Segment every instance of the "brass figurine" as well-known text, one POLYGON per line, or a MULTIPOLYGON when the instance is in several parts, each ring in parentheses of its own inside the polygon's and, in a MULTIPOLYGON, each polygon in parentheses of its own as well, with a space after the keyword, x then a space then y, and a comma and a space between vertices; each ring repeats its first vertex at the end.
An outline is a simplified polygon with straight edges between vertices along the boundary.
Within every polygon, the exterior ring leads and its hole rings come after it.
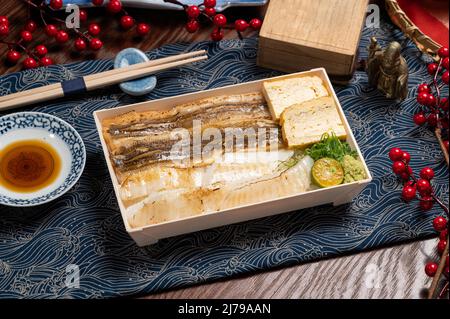
POLYGON ((401 45, 397 42, 391 42, 388 47, 383 50, 378 43, 376 38, 372 37, 370 46, 368 47, 369 55, 366 66, 366 73, 368 74, 369 84, 383 92, 387 98, 394 99, 403 100, 407 97, 408 89, 408 67, 405 59, 401 55, 401 45))

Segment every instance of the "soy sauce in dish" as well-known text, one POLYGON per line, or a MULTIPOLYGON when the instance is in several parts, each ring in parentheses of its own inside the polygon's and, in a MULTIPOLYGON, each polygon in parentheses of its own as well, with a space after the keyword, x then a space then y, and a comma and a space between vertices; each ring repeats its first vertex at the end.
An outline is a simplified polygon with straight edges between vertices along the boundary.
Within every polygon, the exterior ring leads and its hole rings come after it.
POLYGON ((61 158, 55 149, 48 143, 38 140, 26 140, 9 144, 0 151, 0 185, 14 192, 27 193, 37 191, 46 187, 54 182, 58 176, 61 170, 61 158))

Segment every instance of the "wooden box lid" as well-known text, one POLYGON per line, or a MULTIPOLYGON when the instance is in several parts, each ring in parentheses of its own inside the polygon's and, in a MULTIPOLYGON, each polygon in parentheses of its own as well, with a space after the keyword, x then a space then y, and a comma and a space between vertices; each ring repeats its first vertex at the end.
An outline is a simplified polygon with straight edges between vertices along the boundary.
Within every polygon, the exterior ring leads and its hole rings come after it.
MULTIPOLYGON (((264 54, 264 58, 274 58, 274 50, 282 55, 284 53, 297 55, 298 57, 307 56, 309 60, 315 59, 323 65, 307 64, 304 68, 319 67, 327 67, 327 63, 337 63, 348 69, 338 73, 346 74, 353 63, 356 54, 369 0, 270 0, 260 35, 260 51, 267 49, 268 54, 264 54)), ((285 71, 290 67, 284 67, 285 71)))

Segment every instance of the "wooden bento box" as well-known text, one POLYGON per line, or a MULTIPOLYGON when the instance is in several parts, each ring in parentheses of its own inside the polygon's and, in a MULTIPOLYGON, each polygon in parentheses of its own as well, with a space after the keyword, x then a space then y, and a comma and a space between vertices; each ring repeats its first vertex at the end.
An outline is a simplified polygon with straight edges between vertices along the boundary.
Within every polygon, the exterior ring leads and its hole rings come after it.
POLYGON ((125 207, 121 199, 119 191, 119 184, 111 160, 106 142, 102 133, 102 120, 132 111, 167 110, 176 105, 187 103, 215 96, 250 93, 261 91, 263 83, 267 79, 230 86, 151 101, 110 109, 101 110, 94 112, 94 116, 107 164, 126 230, 139 246, 145 246, 156 242, 161 239, 202 230, 264 217, 305 208, 326 204, 341 205, 352 201, 372 179, 369 171, 358 146, 328 77, 324 69, 315 69, 309 71, 270 79, 280 79, 296 76, 317 76, 321 78, 330 95, 335 101, 339 113, 347 133, 347 141, 352 148, 356 150, 363 164, 367 178, 361 181, 310 191, 293 196, 285 197, 234 208, 161 223, 139 228, 133 228, 129 225, 125 212, 125 207))
POLYGON ((344 82, 349 80, 354 71, 357 57, 357 51, 369 0, 271 0, 268 7, 260 33, 258 55, 258 65, 286 72, 297 72, 319 67, 325 68, 333 81, 344 82))

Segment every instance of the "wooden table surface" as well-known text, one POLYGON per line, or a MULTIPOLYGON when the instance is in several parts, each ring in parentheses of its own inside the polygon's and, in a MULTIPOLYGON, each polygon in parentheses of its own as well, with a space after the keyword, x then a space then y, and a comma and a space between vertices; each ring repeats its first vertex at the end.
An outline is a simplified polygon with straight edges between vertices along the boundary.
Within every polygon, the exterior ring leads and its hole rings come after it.
MULTIPOLYGON (((233 279, 152 295, 145 298, 422 298, 424 294, 424 287, 429 287, 430 281, 424 274, 424 263, 435 255, 436 240, 434 239, 395 247, 276 270, 256 274, 246 277, 233 279)), ((95 54, 80 55, 74 52, 72 42, 62 47, 56 44, 41 31, 34 32, 35 40, 28 46, 31 48, 38 43, 42 43, 49 47, 51 56, 56 63, 66 63, 90 59, 113 58, 117 52, 126 47, 137 47, 143 50, 150 50, 168 43, 199 41, 209 39, 211 28, 207 27, 194 34, 187 33, 184 29, 185 17, 182 12, 166 12, 135 10, 128 11, 139 20, 149 22, 152 27, 151 34, 141 41, 137 41, 132 32, 121 32, 116 20, 106 15, 103 9, 89 9, 90 21, 98 22, 102 28, 101 38, 105 44, 103 49, 95 54)), ((27 6, 20 0, 3 0, 0 7, 0 15, 8 15, 13 33, 7 39, 14 39, 27 19, 27 6)), ((8 47, 0 43, 0 75, 20 70, 20 65, 12 66, 3 61, 8 47)), ((228 12, 227 16, 238 18, 249 18, 261 15, 261 9, 240 9, 228 12)), ((226 31, 226 38, 236 37, 235 31, 226 31)), ((252 35, 251 31, 245 35, 252 35)))
POLYGON ((181 299, 198 298, 250 298, 259 299, 272 298, 283 299, 287 298, 304 299, 378 298, 388 299, 397 298, 426 298, 426 293, 431 281, 424 273, 424 265, 428 261, 437 259, 436 249, 437 239, 429 240, 356 254, 349 256, 320 261, 251 275, 246 277, 226 280, 152 295, 145 298, 177 298, 181 299))

